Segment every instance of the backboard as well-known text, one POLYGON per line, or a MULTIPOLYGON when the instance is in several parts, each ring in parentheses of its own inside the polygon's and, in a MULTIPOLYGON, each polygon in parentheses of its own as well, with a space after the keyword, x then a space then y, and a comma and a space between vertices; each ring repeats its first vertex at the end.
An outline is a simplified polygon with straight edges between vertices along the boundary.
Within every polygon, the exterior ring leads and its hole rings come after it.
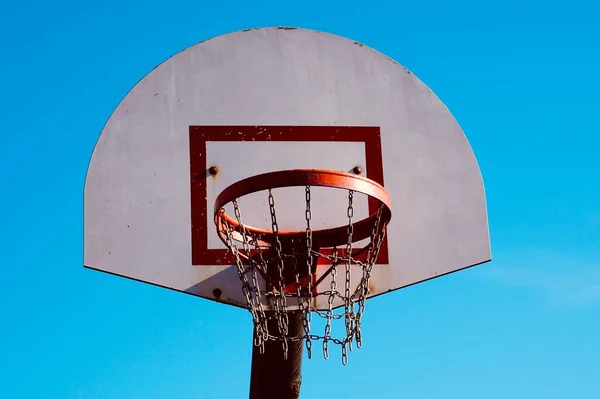
MULTIPOLYGON (((216 234, 213 215, 214 200, 225 187, 250 176, 279 170, 308 168, 354 171, 384 186, 392 200, 393 216, 371 277, 368 296, 374 296, 491 260, 484 189, 480 171, 467 139, 445 106, 414 74, 386 56, 352 40, 320 32, 286 28, 265 28, 232 33, 205 41, 179 53, 150 72, 123 99, 103 129, 91 159, 85 185, 84 266, 244 308, 246 304, 231 255, 216 234)), ((313 194, 313 220, 317 228, 343 224, 347 217, 347 192, 316 189, 313 194)), ((304 190, 300 188, 274 190, 282 228, 304 229, 304 190)), ((268 227, 270 222, 267 198, 258 193, 239 200, 246 223, 268 227)), ((365 217, 373 209, 366 197, 358 197, 354 205, 357 217, 365 217)), ((315 277, 329 267, 319 264, 315 277)), ((316 309, 327 306, 317 297, 316 309)))

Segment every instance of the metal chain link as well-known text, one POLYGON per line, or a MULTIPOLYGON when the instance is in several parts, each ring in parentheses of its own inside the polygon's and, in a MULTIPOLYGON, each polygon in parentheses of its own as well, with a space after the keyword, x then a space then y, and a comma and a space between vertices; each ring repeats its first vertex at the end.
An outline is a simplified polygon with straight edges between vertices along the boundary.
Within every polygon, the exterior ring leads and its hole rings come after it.
POLYGON ((234 214, 241 229, 242 241, 244 250, 248 257, 249 265, 252 278, 252 304, 257 314, 259 321, 255 337, 257 346, 260 348, 260 353, 264 353, 264 335, 263 331, 267 329, 267 322, 261 296, 261 292, 258 279, 258 273, 254 258, 250 256, 251 252, 249 238, 246 228, 242 221, 241 214, 237 200, 233 201, 234 209, 234 214))
MULTIPOLYGON (((261 306, 259 312, 260 317, 259 324, 263 324, 262 333, 263 337, 260 341, 260 345, 259 350, 261 354, 264 354, 264 342, 268 340, 269 335, 268 330, 267 318, 262 305, 262 299, 261 301, 261 306)), ((262 247, 259 243, 261 237, 255 236, 253 239, 253 243, 256 251, 258 255, 259 262, 266 276, 268 272, 268 262, 265 260, 262 247)))
MULTIPOLYGON (((242 283, 242 292, 246 300, 246 304, 253 317, 255 328, 257 333, 256 337, 263 337, 263 324, 257 314, 251 298, 250 297, 251 288, 246 275, 246 272, 237 247, 233 238, 233 227, 227 223, 223 223, 223 227, 226 235, 227 244, 236 261, 236 267, 238 275, 242 283)), ((254 344, 262 348, 264 344, 260 338, 254 344)), ((233 201, 235 207, 237 207, 237 201, 233 201)))
POLYGON ((313 246, 312 233, 311 191, 310 186, 305 186, 305 200, 306 206, 305 210, 306 230, 306 243, 307 251, 306 255, 307 277, 307 295, 298 298, 303 300, 303 326, 306 339, 305 343, 309 360, 311 358, 312 346, 310 325, 312 318, 312 271, 313 255, 312 250, 313 246))
POLYGON ((323 340, 323 352, 325 359, 329 358, 328 346, 328 342, 331 338, 331 321, 333 317, 333 303, 335 299, 337 293, 336 282, 336 268, 338 263, 337 256, 337 248, 333 247, 333 263, 331 271, 330 294, 328 298, 328 307, 326 321, 325 334, 323 340))
POLYGON ((375 223, 371 235, 371 246, 367 255, 366 264, 363 268, 363 276, 360 283, 357 292, 359 294, 358 303, 359 305, 356 317, 356 340, 358 349, 362 347, 361 319, 365 308, 365 301, 368 294, 370 277, 373 265, 375 264, 385 235, 386 226, 381 224, 381 219, 383 208, 381 205, 378 209, 375 223))
POLYGON ((325 359, 329 359, 329 344, 333 343, 341 346, 343 365, 348 363, 348 349, 352 351, 352 341, 356 340, 357 347, 362 347, 361 321, 365 306, 365 300, 369 293, 369 283, 373 266, 376 262, 384 239, 387 225, 382 222, 383 205, 379 207, 370 237, 370 241, 366 253, 354 259, 353 255, 354 211, 354 192, 349 189, 347 213, 348 222, 347 231, 348 239, 346 244, 345 253, 334 247, 331 255, 322 253, 314 249, 312 224, 311 195, 310 186, 305 186, 306 249, 296 253, 297 247, 287 248, 292 253, 285 253, 280 239, 273 194, 270 189, 268 200, 274 238, 268 258, 262 248, 268 248, 258 235, 251 234, 242 222, 241 214, 237 200, 232 201, 238 226, 234 227, 222 218, 219 227, 235 260, 235 266, 242 285, 242 293, 246 301, 246 305, 251 313, 255 327, 255 338, 254 343, 263 354, 266 340, 281 341, 285 359, 288 354, 288 343, 304 339, 310 359, 313 341, 323 340, 323 354, 325 359), (303 336, 288 337, 289 323, 286 297, 296 298, 298 302, 297 309, 303 313, 303 336), (314 291, 312 267, 320 257, 331 263, 331 267, 325 273, 332 274, 328 290, 314 291), (268 332, 264 299, 270 299, 278 332, 268 332), (326 320, 324 335, 320 336, 311 333, 312 312, 326 320), (284 270, 286 266, 293 268, 296 290, 285 293, 284 270), (342 340, 332 336, 332 321, 344 318, 346 336, 342 340), (344 292, 337 291, 337 268, 343 261, 345 267, 344 292), (351 291, 351 277, 353 267, 361 268, 362 276, 355 290, 351 291), (318 310, 313 303, 318 297, 327 297, 327 305, 325 310, 318 310), (270 276, 266 283, 266 290, 261 288, 259 271, 265 276, 270 276), (333 310, 336 299, 343 303, 343 313, 333 310), (306 260, 306 273, 300 270, 305 267, 297 261, 301 258, 306 260), (271 261, 276 269, 266 274, 271 261), (241 249, 236 242, 241 242, 241 249))
MULTIPOLYGON (((346 253, 345 270, 346 274, 345 283, 345 313, 345 319, 346 333, 347 337, 352 336, 354 327, 353 323, 354 319, 353 308, 354 308, 350 294, 351 273, 352 257, 352 251, 353 233, 354 227, 352 222, 354 214, 353 201, 353 191, 349 189, 347 215, 348 220, 347 235, 348 236, 346 248, 346 253)), ((345 344, 344 349, 345 351, 345 344)))
POLYGON ((277 256, 276 257, 279 276, 279 281, 278 294, 275 298, 276 310, 275 315, 277 322, 280 336, 282 337, 282 346, 284 354, 284 358, 287 359, 288 345, 287 341, 288 331, 288 320, 286 299, 283 274, 284 264, 282 253, 282 245, 278 233, 279 232, 275 210, 275 204, 272 190, 268 190, 268 199, 272 224, 272 230, 275 236, 275 247, 277 256))

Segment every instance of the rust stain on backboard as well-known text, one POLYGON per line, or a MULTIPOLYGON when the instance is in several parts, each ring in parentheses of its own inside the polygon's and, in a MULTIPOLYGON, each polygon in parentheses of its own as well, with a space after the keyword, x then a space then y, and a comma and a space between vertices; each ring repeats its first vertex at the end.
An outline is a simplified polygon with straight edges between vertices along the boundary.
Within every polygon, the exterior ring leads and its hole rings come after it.
POLYGON ((369 283, 368 290, 367 294, 369 295, 375 292, 376 288, 375 281, 374 283, 373 279, 370 279, 369 283))

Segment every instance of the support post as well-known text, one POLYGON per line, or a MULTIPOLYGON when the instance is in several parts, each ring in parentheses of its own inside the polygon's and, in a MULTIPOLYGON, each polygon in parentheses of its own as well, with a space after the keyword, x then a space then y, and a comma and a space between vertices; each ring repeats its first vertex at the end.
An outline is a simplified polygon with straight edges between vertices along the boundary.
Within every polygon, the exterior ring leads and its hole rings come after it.
MULTIPOLYGON (((265 350, 263 355, 257 347, 253 345, 250 390, 250 399, 268 399, 272 398, 283 399, 295 399, 299 398, 301 382, 301 367, 303 352, 304 340, 288 341, 288 357, 284 360, 282 344, 278 341, 265 341, 265 350)), ((303 313, 299 311, 288 312, 288 335, 299 337, 303 336, 303 313)), ((277 323, 273 312, 265 312, 268 319, 267 326, 270 331, 278 331, 277 323)))

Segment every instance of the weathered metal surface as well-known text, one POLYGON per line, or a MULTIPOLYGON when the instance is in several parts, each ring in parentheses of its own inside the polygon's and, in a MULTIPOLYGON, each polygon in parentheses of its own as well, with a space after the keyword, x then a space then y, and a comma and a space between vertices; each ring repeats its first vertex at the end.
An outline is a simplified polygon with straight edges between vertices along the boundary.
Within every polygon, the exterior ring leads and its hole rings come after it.
MULTIPOLYGON (((250 391, 249 399, 267 399, 271 398, 284 399, 295 399, 299 397, 302 379, 301 374, 302 359, 304 343, 300 340, 290 341, 286 359, 283 354, 281 342, 269 341, 265 343, 264 353, 260 354, 259 347, 253 346, 250 391)), ((291 312, 288 314, 289 320, 289 336, 302 336, 303 329, 302 324, 303 316, 301 312, 291 312)), ((269 325, 272 330, 277 330, 277 321, 269 311, 269 325)))
MULTIPOLYGON (((373 268, 370 297, 491 260, 484 189, 479 168, 464 133, 439 99, 413 74, 384 55, 345 38, 314 31, 271 28, 238 32, 208 40, 181 52, 153 70, 132 89, 111 116, 98 141, 91 160, 85 186, 84 264, 88 267, 238 306, 246 306, 234 265, 218 263, 198 265, 192 261, 192 230, 206 240, 208 250, 225 250, 215 231, 211 211, 199 223, 192 222, 192 189, 195 181, 204 181, 206 189, 201 199, 209 210, 221 189, 246 177, 275 170, 317 168, 350 171, 359 164, 365 177, 371 173, 368 163, 374 156, 381 156, 383 184, 392 198, 394 218, 388 229, 388 261, 373 268), (374 155, 364 142, 344 140, 345 133, 306 141, 257 141, 250 136, 243 140, 221 137, 206 143, 202 173, 191 174, 190 143, 193 126, 302 126, 309 132, 311 126, 339 126, 376 127, 380 132, 380 154, 374 155), (211 165, 219 169, 215 175, 208 172, 211 165)), ((315 195, 314 203, 324 205, 314 212, 315 227, 339 225, 345 216, 344 197, 315 195)), ((302 193, 283 192, 280 209, 292 228, 303 222, 302 193)), ((368 201, 357 198, 355 206, 357 218, 368 214, 368 201)), ((265 199, 254 198, 241 205, 251 209, 265 205, 265 199)), ((328 303, 315 298, 316 308, 327 309, 328 303)), ((360 282, 353 276, 352 289, 360 282)))

